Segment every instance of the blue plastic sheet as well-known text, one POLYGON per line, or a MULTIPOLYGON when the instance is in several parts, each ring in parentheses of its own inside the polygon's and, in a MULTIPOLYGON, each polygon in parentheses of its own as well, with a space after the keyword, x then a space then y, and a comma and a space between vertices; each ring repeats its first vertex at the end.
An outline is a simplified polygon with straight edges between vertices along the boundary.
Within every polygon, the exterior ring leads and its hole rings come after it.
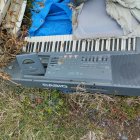
POLYGON ((43 36, 54 35, 58 35, 71 34, 72 32, 72 11, 69 7, 68 5, 70 2, 70 0, 36 0, 33 2, 32 19, 32 24, 29 30, 30 37, 31 36, 43 36))

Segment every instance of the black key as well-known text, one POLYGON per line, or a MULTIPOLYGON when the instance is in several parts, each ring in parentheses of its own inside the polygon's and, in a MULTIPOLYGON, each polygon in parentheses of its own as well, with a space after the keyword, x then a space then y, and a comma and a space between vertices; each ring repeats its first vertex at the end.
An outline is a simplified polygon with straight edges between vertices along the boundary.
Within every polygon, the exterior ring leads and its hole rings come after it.
POLYGON ((56 41, 55 44, 55 52, 57 52, 58 41, 56 41))
POLYGON ((76 43, 76 53, 78 50, 79 40, 77 40, 76 43))
POLYGON ((101 47, 102 47, 103 40, 99 40, 99 51, 101 51, 101 47))
POLYGON ((61 41, 59 41, 58 52, 60 52, 61 46, 61 41))
POLYGON ((117 48, 117 39, 115 39, 114 45, 114 49, 116 52, 117 48))
POLYGON ((28 52, 29 41, 28 43, 27 41, 26 48, 26 52, 28 52))
POLYGON ((126 39, 126 49, 128 52, 128 39, 126 39))
POLYGON ((33 41, 32 45, 31 52, 33 52, 35 43, 33 41))
POLYGON ((37 53, 39 49, 39 42, 37 42, 36 49, 37 53))
POLYGON ((93 42, 92 46, 93 44, 93 51, 95 51, 96 41, 95 40, 91 41, 93 42))
POLYGON ((49 51, 52 52, 53 42, 52 40, 50 43, 49 51))
POLYGON ((49 52, 50 42, 48 42, 47 45, 47 52, 49 52))
POLYGON ((131 48, 130 46, 131 50, 132 52, 133 50, 133 48, 134 40, 135 39, 131 38, 131 48))
POLYGON ((92 50, 92 46, 91 48, 90 42, 88 42, 89 46, 89 50, 91 53, 92 50))
POLYGON ((79 51, 82 51, 82 45, 83 41, 81 39, 80 42, 80 47, 79 51))
POLYGON ((30 42, 29 44, 28 51, 31 52, 32 43, 30 42))
POLYGON ((42 52, 46 52, 47 41, 46 43, 45 41, 44 46, 44 51, 42 52))
POLYGON ((67 51, 66 50, 66 41, 64 41, 63 52, 67 51))
POLYGON ((39 47, 39 53, 41 51, 42 43, 43 42, 40 42, 39 47))
POLYGON ((85 43, 86 47, 85 45, 85 51, 89 50, 88 49, 88 41, 86 39, 86 45, 85 43))
POLYGON ((92 41, 90 41, 89 44, 90 51, 92 51, 92 41))
POLYGON ((113 39, 111 39, 110 42, 110 51, 112 51, 113 45, 113 39))
POLYGON ((73 45, 73 41, 71 41, 70 50, 72 52, 73 45))
POLYGON ((70 41, 68 41, 67 44, 67 51, 69 51, 70 45, 70 41))
POLYGON ((120 37, 119 42, 119 51, 121 51, 121 47, 123 46, 121 46, 122 42, 122 39, 120 37))
POLYGON ((85 48, 86 50, 84 51, 88 51, 88 41, 86 39, 86 44, 85 48))
POLYGON ((104 42, 103 51, 106 51, 106 49, 107 43, 106 45, 107 41, 105 38, 104 42))

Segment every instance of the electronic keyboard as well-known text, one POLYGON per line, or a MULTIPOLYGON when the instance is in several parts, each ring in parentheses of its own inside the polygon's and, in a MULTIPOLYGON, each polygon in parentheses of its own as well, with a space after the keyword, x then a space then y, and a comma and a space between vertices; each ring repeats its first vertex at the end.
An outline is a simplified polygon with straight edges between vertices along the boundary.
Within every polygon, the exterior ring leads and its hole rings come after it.
POLYGON ((14 82, 30 87, 36 87, 43 88, 56 89, 61 91, 65 93, 72 93, 76 91, 84 92, 99 93, 109 94, 126 95, 140 95, 140 53, 135 52, 115 51, 110 52, 106 51, 97 51, 92 52, 50 52, 31 53, 27 54, 17 55, 16 60, 11 63, 5 70, 11 77, 14 82))
POLYGON ((26 46, 23 47, 23 51, 28 53, 39 52, 84 52, 105 51, 136 51, 136 44, 137 38, 135 37, 131 37, 109 38, 103 38, 89 39, 73 40, 73 39, 72 35, 60 35, 56 36, 50 36, 32 37, 26 37, 25 40, 27 42, 26 46))
POLYGON ((36 87, 43 88, 56 89, 61 91, 65 93, 72 93, 80 89, 85 92, 110 94, 125 95, 140 95, 140 38, 138 37, 102 38, 91 39, 73 40, 72 35, 63 35, 61 36, 32 37, 26 37, 27 44, 23 48, 23 54, 16 56, 16 60, 11 63, 7 66, 5 70, 11 77, 14 82, 30 87, 36 87))

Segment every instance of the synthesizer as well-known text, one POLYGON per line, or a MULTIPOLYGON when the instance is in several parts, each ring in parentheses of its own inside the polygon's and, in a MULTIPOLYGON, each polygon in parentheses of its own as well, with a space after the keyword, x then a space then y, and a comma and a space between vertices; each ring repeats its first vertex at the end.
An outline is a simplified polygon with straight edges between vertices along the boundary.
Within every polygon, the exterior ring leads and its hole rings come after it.
POLYGON ((30 87, 36 87, 43 88, 56 89, 61 91, 65 93, 72 93, 76 91, 81 91, 95 93, 113 94, 120 95, 131 95, 135 96, 140 95, 140 53, 135 52, 131 51, 132 52, 118 51, 119 52, 114 51, 110 52, 106 51, 99 51, 97 52, 96 51, 92 52, 46 52, 33 53, 17 55, 16 60, 9 64, 5 70, 11 77, 14 82, 30 87))
POLYGON ((134 37, 120 37, 104 38, 86 39, 74 40, 72 36, 73 35, 59 35, 55 36, 50 36, 32 37, 26 37, 25 40, 27 42, 25 46, 23 48, 23 52, 29 53, 38 52, 86 52, 103 51, 135 51, 137 50, 136 45, 138 38, 134 37))

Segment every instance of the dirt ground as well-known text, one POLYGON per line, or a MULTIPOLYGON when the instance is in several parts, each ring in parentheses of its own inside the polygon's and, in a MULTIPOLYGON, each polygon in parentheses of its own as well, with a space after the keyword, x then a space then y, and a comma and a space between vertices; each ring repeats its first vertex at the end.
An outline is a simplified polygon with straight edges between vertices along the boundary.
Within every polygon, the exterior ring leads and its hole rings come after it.
POLYGON ((59 93, 58 91, 54 91, 39 89, 32 89, 21 87, 11 85, 11 83, 0 80, 0 85, 0 139, 12 139, 14 140, 19 139, 36 140, 45 139, 52 140, 50 139, 75 140, 94 140, 95 138, 98 140, 139 140, 140 136, 140 97, 132 97, 110 96, 97 94, 79 93, 68 94, 70 95, 59 93))

